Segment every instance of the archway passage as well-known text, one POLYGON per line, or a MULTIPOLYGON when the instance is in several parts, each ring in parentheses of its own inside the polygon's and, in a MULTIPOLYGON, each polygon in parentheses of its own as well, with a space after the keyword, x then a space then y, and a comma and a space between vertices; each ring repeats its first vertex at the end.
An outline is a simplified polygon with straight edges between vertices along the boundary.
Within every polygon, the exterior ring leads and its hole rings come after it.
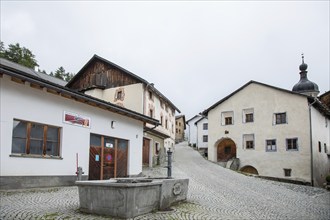
POLYGON ((229 139, 225 139, 221 141, 220 142, 217 147, 217 161, 220 162, 226 162, 232 158, 236 158, 236 146, 233 140, 229 139))
POLYGON ((258 175, 258 173, 257 169, 252 166, 245 166, 239 171, 246 173, 258 175))

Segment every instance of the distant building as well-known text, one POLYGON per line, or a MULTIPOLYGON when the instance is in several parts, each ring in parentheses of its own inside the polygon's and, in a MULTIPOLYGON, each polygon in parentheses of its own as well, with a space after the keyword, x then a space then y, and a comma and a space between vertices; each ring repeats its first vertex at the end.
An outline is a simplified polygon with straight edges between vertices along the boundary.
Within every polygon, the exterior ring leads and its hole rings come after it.
POLYGON ((207 149, 208 145, 208 121, 206 117, 202 117, 194 123, 197 128, 197 141, 196 145, 198 149, 207 149))
POLYGON ((176 143, 178 143, 184 141, 185 137, 185 132, 186 126, 185 115, 179 115, 175 117, 175 126, 176 124, 175 128, 176 132, 175 139, 176 143))
POLYGON ((154 84, 147 81, 127 70, 101 57, 94 55, 67 85, 67 87, 85 94, 134 111, 146 116, 156 119, 160 122, 159 126, 147 123, 144 130, 143 147, 143 164, 147 166, 151 166, 165 161, 166 150, 170 148, 174 150, 175 138, 175 112, 180 113, 180 110, 167 98, 159 91, 155 88, 154 84))
POLYGON ((199 119, 203 117, 200 115, 195 115, 195 116, 188 120, 186 123, 188 126, 188 133, 187 131, 188 137, 188 144, 191 146, 195 146, 196 148, 197 142, 197 125, 196 127, 195 122, 199 120, 199 119))
POLYGON ((317 98, 318 86, 307 79, 307 64, 303 62, 300 66, 301 80, 295 85, 291 91, 254 81, 250 81, 203 112, 208 117, 209 129, 208 159, 215 162, 232 162, 235 158, 239 159, 239 170, 263 176, 306 182, 316 186, 321 186, 325 181, 325 176, 330 174, 330 155, 329 151, 330 133, 330 109, 317 98))
POLYGON ((65 87, 66 82, 0 58, 0 176, 0 189, 9 189, 71 185, 77 180, 76 172, 78 166, 83 168, 83 179, 96 180, 118 177, 139 176, 142 172, 142 147, 143 135, 146 129, 145 124, 156 126, 159 124, 158 120, 139 113, 65 87))

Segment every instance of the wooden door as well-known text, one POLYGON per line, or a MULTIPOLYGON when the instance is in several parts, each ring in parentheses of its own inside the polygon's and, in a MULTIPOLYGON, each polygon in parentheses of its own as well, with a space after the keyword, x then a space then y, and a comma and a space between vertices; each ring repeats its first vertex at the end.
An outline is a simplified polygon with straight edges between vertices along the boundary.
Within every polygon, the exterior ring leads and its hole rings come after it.
MULTIPOLYGON (((103 171, 102 179, 105 180, 116 177, 115 176, 115 159, 116 161, 115 154, 115 146, 113 145, 106 147, 104 147, 103 152, 103 166, 102 173, 103 171)), ((105 139, 105 144, 107 143, 105 139)), ((105 146, 107 146, 106 144, 105 146)))
POLYGON ((149 165, 149 160, 150 144, 150 140, 145 138, 143 140, 143 155, 142 159, 143 161, 143 165, 149 165))
POLYGON ((94 146, 90 146, 90 150, 89 165, 89 180, 100 180, 101 176, 100 169, 101 171, 101 147, 94 146))

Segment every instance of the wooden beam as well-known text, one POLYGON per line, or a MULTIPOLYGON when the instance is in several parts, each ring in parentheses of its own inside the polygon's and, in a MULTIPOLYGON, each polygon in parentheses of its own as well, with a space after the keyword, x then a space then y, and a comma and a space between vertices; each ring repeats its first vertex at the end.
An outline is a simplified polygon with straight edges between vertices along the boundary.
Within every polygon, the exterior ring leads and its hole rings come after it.
POLYGON ((17 83, 24 84, 25 82, 26 81, 13 77, 12 76, 11 80, 17 83))
POLYGON ((36 84, 32 84, 31 82, 30 87, 41 90, 43 89, 43 86, 41 86, 36 84))

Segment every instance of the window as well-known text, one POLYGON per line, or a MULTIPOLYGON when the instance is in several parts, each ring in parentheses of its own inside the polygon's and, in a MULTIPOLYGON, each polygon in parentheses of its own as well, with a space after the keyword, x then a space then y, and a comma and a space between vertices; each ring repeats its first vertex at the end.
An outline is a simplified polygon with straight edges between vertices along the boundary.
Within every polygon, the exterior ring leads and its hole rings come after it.
POLYGON ((243 137, 243 148, 248 149, 254 149, 254 134, 244 134, 243 137))
POLYGON ((149 91, 149 99, 152 100, 153 100, 153 96, 152 91, 149 91))
POLYGON ((229 125, 233 124, 232 121, 232 117, 226 117, 225 120, 225 125, 229 125))
POLYGON ((203 130, 208 130, 208 123, 203 123, 203 130))
POLYGON ((221 125, 233 125, 234 123, 234 113, 233 111, 230 111, 226 112, 222 112, 221 115, 221 125))
POLYGON ((179 122, 179 126, 181 126, 181 122, 179 122))
POLYGON ((269 139, 271 140, 266 140, 266 152, 275 152, 277 150, 276 145, 276 140, 274 139, 269 139))
POLYGON ((157 142, 155 142, 155 155, 158 155, 160 151, 160 144, 157 142))
POLYGON ((321 142, 319 140, 318 144, 319 152, 323 151, 322 150, 321 146, 321 142))
POLYGON ((118 91, 117 94, 117 98, 116 96, 117 100, 121 100, 122 96, 122 91, 118 91))
POLYGON ((286 177, 290 177, 291 175, 291 171, 293 170, 289 169, 284 169, 284 176, 286 177))
POLYGON ((208 135, 203 135, 203 142, 208 142, 208 135))
POLYGON ((243 123, 249 123, 254 122, 254 110, 253 108, 251 109, 244 109, 243 112, 243 123))
POLYGON ((178 129, 176 127, 176 133, 178 133, 178 129))
POLYGON ((176 120, 176 125, 177 127, 178 123, 176 120))
POLYGON ((60 135, 60 128, 53 126, 36 123, 18 120, 14 120, 13 123, 12 149, 12 154, 19 154, 40 155, 59 156, 60 141, 59 133, 60 135))
POLYGON ((253 149, 254 147, 254 142, 252 141, 246 141, 246 149, 253 149))
POLYGON ((150 117, 153 117, 153 110, 151 109, 150 108, 149 113, 150 117))
POLYGON ((160 118, 160 122, 162 126, 163 124, 163 116, 161 114, 160 118))
POLYGON ((179 133, 181 133, 181 129, 179 129, 179 133))
POLYGON ((287 119, 285 111, 284 113, 275 113, 275 124, 283 124, 287 123, 287 119))
POLYGON ((125 93, 124 92, 124 88, 120 88, 116 90, 114 100, 115 101, 119 100, 123 101, 124 99, 125 93))
POLYGON ((325 142, 324 144, 324 152, 327 153, 328 153, 327 146, 325 142))
POLYGON ((168 119, 166 119, 165 122, 165 128, 168 129, 168 119))
POLYGON ((291 139, 286 139, 286 144, 287 150, 298 150, 298 140, 297 138, 293 138, 291 139))
POLYGON ((245 123, 246 122, 247 123, 249 122, 253 122, 253 113, 250 113, 245 115, 246 117, 245 123))

